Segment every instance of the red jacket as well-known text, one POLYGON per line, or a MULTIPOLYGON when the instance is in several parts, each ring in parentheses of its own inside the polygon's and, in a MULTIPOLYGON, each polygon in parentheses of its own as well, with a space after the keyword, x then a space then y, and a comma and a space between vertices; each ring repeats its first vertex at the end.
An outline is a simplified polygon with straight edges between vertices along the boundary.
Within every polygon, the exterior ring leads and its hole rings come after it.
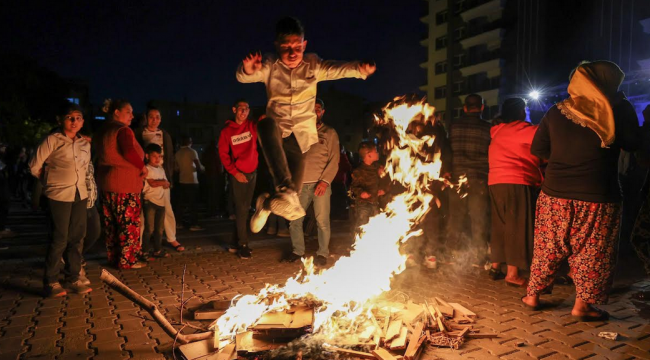
POLYGON ((219 156, 224 167, 227 172, 234 175, 238 172, 247 173, 252 173, 257 169, 258 163, 257 138, 257 132, 256 125, 248 120, 240 125, 234 121, 228 120, 225 127, 220 134, 218 145, 219 156))
POLYGON ((540 169, 541 160, 530 152, 532 141, 538 126, 524 121, 516 121, 509 123, 503 123, 491 127, 491 142, 489 148, 489 164, 488 185, 501 184, 515 184, 541 186, 542 176, 540 169))
POLYGON ((95 146, 98 156, 98 164, 95 175, 98 187, 103 191, 118 193, 140 193, 143 188, 143 180, 140 174, 144 165, 142 161, 144 157, 144 152, 136 140, 132 130, 127 126, 116 121, 108 121, 102 128, 99 133, 95 135, 95 146), (118 140, 118 135, 122 130, 125 136, 124 141, 130 142, 129 151, 125 154, 125 150, 118 140), (133 164, 138 161, 138 165, 133 164))

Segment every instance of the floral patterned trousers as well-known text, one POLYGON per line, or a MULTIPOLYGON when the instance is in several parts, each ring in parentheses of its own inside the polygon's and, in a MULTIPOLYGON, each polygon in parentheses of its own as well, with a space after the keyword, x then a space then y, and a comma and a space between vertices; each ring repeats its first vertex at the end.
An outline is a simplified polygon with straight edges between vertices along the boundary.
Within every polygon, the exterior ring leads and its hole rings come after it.
POLYGON ((576 298, 591 304, 602 304, 607 302, 607 292, 615 262, 615 246, 618 233, 621 205, 617 203, 596 203, 551 197, 541 192, 537 202, 534 236, 534 251, 529 282, 527 292, 527 296, 536 296, 553 284, 554 277, 563 260, 568 258, 570 273, 576 287, 576 298))
POLYGON ((137 262, 141 254, 140 231, 141 197, 141 193, 125 193, 103 192, 102 197, 103 203, 104 227, 108 259, 109 263, 113 264, 121 269, 128 269, 137 262))

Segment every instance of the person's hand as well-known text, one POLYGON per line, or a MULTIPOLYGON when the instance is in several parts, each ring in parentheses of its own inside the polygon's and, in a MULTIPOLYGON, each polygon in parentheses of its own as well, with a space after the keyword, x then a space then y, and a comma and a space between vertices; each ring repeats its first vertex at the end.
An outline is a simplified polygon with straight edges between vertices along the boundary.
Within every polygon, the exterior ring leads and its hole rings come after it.
POLYGON ((378 190, 378 196, 381 196, 385 195, 385 191, 383 190, 378 190))
POLYGON ((140 177, 142 178, 146 178, 148 174, 148 169, 146 165, 141 169, 140 177))
POLYGON ((243 183, 248 183, 248 181, 246 177, 243 173, 239 172, 233 176, 235 177, 235 178, 238 182, 243 183))
POLYGON ((646 122, 649 126, 650 124, 650 105, 647 105, 645 109, 642 112, 643 118, 644 116, 644 121, 643 123, 645 126, 646 122))
POLYGON ((248 54, 243 60, 243 70, 247 75, 251 75, 258 71, 262 68, 262 56, 260 52, 256 52, 248 54))
POLYGON ((370 194, 366 192, 362 192, 360 195, 360 198, 365 199, 366 199, 370 198, 370 194))
POLYGON ((92 138, 90 136, 84 135, 80 135, 82 138, 89 142, 92 142, 92 138))
POLYGON ((359 70, 361 74, 367 77, 368 76, 373 75, 376 70, 376 65, 374 62, 370 61, 364 61, 359 64, 359 70))
POLYGON ((321 180, 317 185, 314 191, 314 195, 319 196, 320 196, 324 195, 328 187, 329 186, 327 182, 321 180))

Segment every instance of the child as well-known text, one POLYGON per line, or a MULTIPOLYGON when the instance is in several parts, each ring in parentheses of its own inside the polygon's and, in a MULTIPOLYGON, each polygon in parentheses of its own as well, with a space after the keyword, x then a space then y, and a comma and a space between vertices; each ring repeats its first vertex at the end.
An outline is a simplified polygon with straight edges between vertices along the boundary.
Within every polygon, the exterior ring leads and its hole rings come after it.
POLYGON ((162 166, 163 159, 161 146, 155 143, 151 143, 145 147, 145 157, 147 160, 147 166, 148 172, 144 186, 143 192, 144 196, 145 228, 142 241, 143 252, 146 258, 164 258, 170 256, 162 248, 162 235, 164 230, 165 204, 170 195, 170 184, 166 177, 164 168, 162 166))
POLYGON ((381 187, 380 183, 383 171, 378 165, 379 155, 374 143, 365 141, 360 144, 358 152, 361 163, 352 174, 352 179, 351 190, 356 200, 355 206, 356 216, 356 229, 363 225, 367 224, 370 218, 378 213, 379 196, 383 196, 385 192, 381 187))
POLYGON ((272 197, 267 194, 261 194, 256 201, 256 211, 250 222, 251 229, 255 234, 263 228, 271 212, 291 221, 306 216, 296 193, 301 190, 304 166, 303 156, 318 139, 316 125, 315 102, 318 82, 352 77, 364 79, 375 72, 376 66, 372 63, 324 61, 315 54, 304 54, 307 43, 304 39, 304 29, 298 19, 288 17, 277 22, 275 46, 279 56, 267 56, 263 59, 260 53, 251 53, 243 60, 236 73, 238 81, 244 83, 265 82, 268 99, 266 112, 267 117, 258 123, 258 136, 274 182, 276 194, 272 197))

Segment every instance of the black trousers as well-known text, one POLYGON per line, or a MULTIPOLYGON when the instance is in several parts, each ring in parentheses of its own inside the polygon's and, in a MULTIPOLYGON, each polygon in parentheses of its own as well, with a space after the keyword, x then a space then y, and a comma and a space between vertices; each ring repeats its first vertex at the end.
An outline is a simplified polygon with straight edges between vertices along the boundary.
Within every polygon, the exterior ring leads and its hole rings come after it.
POLYGON ((302 189, 302 185, 304 172, 304 156, 293 133, 289 136, 285 138, 281 138, 281 132, 274 119, 267 117, 258 122, 257 128, 258 135, 269 170, 273 178, 275 190, 280 191, 284 189, 291 189, 298 193, 302 189))
POLYGON ((447 242, 447 248, 451 250, 464 250, 468 249, 475 252, 478 257, 482 259, 486 252, 489 239, 490 209, 490 199, 486 180, 469 179, 468 195, 462 199, 457 194, 453 193, 449 195, 449 201, 450 215, 447 242), (471 230, 471 234, 464 234, 466 220, 469 220, 469 225, 471 230))
POLYGON ((187 184, 179 183, 178 186, 180 198, 179 201, 181 205, 181 217, 182 223, 186 226, 191 226, 198 225, 197 209, 198 203, 199 188, 199 184, 187 184))
POLYGON ((101 222, 97 208, 97 203, 95 203, 92 208, 87 209, 87 216, 86 235, 83 241, 83 247, 82 254, 90 250, 99 238, 101 235, 102 226, 101 228, 101 222))
POLYGON ((142 240, 142 248, 143 252, 157 251, 155 252, 162 251, 162 238, 164 230, 165 207, 153 203, 145 200, 144 205, 145 225, 142 240))
POLYGON ((235 218, 234 237, 234 242, 240 246, 244 245, 248 245, 248 216, 256 184, 256 172, 244 174, 249 182, 247 183, 242 183, 236 180, 233 175, 229 175, 229 179, 232 185, 236 219, 235 218))
POLYGON ((87 199, 82 200, 78 200, 78 193, 74 202, 65 202, 48 199, 51 232, 45 260, 44 284, 56 283, 60 274, 60 269, 61 259, 65 257, 65 268, 68 282, 74 282, 78 280, 81 267, 81 253, 83 245, 82 242, 86 234, 87 208, 87 199))
POLYGON ((525 270, 529 268, 532 259, 535 210, 538 191, 533 186, 514 184, 497 184, 488 186, 491 200, 491 263, 505 263, 525 270))

